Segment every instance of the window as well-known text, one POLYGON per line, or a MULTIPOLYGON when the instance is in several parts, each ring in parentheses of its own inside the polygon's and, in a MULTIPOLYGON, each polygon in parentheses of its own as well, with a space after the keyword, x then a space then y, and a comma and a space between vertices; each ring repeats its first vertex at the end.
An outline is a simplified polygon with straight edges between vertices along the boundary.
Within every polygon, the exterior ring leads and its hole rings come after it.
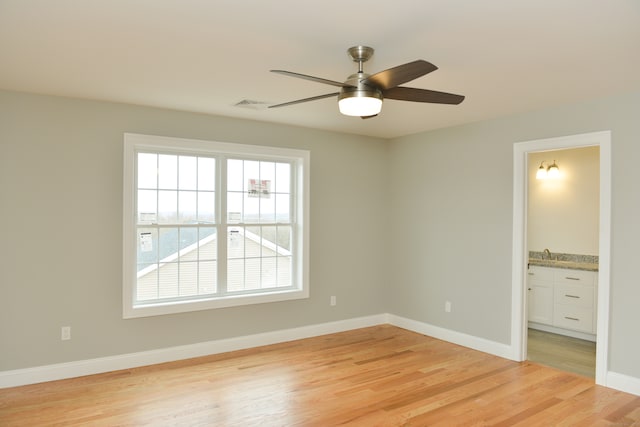
POLYGON ((139 317, 308 297, 308 243, 309 155, 307 151, 130 134, 124 136, 124 260, 123 301, 125 318, 139 317))

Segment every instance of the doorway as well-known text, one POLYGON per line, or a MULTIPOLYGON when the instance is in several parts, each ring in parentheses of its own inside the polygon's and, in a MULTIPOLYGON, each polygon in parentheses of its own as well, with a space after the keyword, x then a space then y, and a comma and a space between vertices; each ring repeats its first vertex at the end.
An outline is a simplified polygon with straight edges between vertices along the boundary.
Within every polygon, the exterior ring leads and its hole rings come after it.
POLYGON ((593 378, 595 374, 596 309, 597 270, 599 249, 599 145, 550 151, 528 152, 527 222, 527 240, 529 265, 527 271, 527 289, 525 293, 528 325, 527 335, 527 360, 593 378))
POLYGON ((610 287, 609 281, 611 210, 611 135, 608 131, 522 142, 514 144, 513 232, 512 281, 512 320, 511 347, 514 360, 522 361, 527 359, 527 332, 526 283, 528 255, 527 232, 527 200, 529 180, 527 169, 529 154, 535 152, 594 146, 598 146, 600 150, 600 165, 599 240, 598 300, 596 334, 596 356, 595 379, 596 384, 605 385, 608 362, 609 291, 610 287))

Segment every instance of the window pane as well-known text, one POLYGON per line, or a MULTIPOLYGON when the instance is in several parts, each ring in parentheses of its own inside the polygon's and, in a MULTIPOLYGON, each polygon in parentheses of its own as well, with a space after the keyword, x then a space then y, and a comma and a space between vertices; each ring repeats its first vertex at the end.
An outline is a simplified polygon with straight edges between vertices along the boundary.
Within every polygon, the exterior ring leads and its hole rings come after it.
POLYGON ((251 197, 245 192, 244 203, 244 210, 243 221, 246 223, 259 223, 259 214, 260 202, 259 204, 260 199, 256 197, 251 197))
POLYGON ((242 229, 238 227, 230 227, 227 248, 227 257, 231 259, 232 258, 243 258, 245 253, 244 250, 244 239, 242 229))
POLYGON ((277 261, 275 257, 269 258, 262 258, 261 284, 261 288, 271 288, 277 286, 277 261))
POLYGON ((179 275, 179 296, 192 296, 198 294, 198 266, 197 262, 181 262, 179 266, 180 266, 179 275))
POLYGON ((277 222, 284 222, 286 223, 291 222, 290 211, 290 196, 287 194, 275 194, 275 202, 276 206, 275 208, 276 212, 275 216, 277 222))
POLYGON ((260 180, 269 182, 271 186, 269 190, 274 191, 273 185, 275 178, 275 162, 260 162, 260 180))
POLYGON ((161 228, 159 232, 158 255, 160 261, 167 261, 168 257, 176 258, 179 247, 179 234, 177 228, 161 228))
POLYGON ((217 242, 216 229, 212 227, 204 227, 199 229, 199 239, 198 243, 199 247, 199 258, 202 262, 202 260, 217 260, 217 242))
POLYGON ((262 256, 270 256, 275 254, 277 230, 275 226, 266 226, 262 228, 262 256))
POLYGON ((158 221, 157 216, 157 203, 158 194, 156 190, 138 190, 137 201, 137 214, 139 223, 155 223, 158 221))
POLYGON ((180 234, 179 239, 179 249, 181 253, 180 257, 180 261, 194 261, 198 259, 198 251, 197 253, 198 245, 198 229, 194 227, 183 227, 179 229, 180 234))
POLYGON ((179 198, 178 203, 178 223, 195 223, 197 218, 196 215, 196 191, 179 191, 178 194, 179 198))
POLYGON ((269 196, 271 197, 265 197, 258 199, 260 202, 260 222, 267 222, 271 223, 275 222, 276 217, 275 212, 275 197, 269 196))
POLYGON ((197 190, 197 158, 188 156, 179 156, 179 177, 178 181, 179 189, 186 190, 197 190))
POLYGON ((242 163, 244 163, 244 192, 249 192, 250 188, 250 180, 259 181, 260 179, 260 162, 256 161, 250 161, 246 160, 242 163))
POLYGON ((138 188, 157 188, 157 165, 158 159, 156 154, 142 153, 138 153, 137 162, 138 173, 137 176, 137 184, 138 188))
POLYGON ((245 257, 261 257, 261 232, 259 227, 247 227, 244 232, 245 252, 245 257))
POLYGON ((290 181, 291 165, 284 163, 276 163, 276 170, 275 187, 274 191, 278 193, 290 193, 290 181))
POLYGON ((139 270, 136 285, 136 300, 139 301, 153 300, 158 298, 158 275, 157 264, 143 264, 138 266, 139 270))
POLYGON ((260 273, 261 259, 245 259, 245 281, 244 290, 253 290, 261 288, 260 279, 260 273))
POLYGON ((178 271, 178 263, 174 262, 163 264, 159 270, 159 298, 171 298, 179 296, 178 271))
POLYGON ((227 263, 227 290, 231 292, 244 290, 244 259, 230 259, 227 263))
POLYGON ((203 192, 199 191, 197 194, 197 205, 198 213, 197 218, 199 223, 215 223, 215 192, 203 192))
POLYGON ((150 263, 156 263, 158 260, 158 232, 157 228, 138 228, 137 255, 137 264, 138 262, 137 270, 140 271, 146 265, 150 263))
POLYGON ((173 155, 159 155, 158 176, 159 188, 166 189, 177 189, 177 156, 173 155))
POLYGON ((289 253, 292 249, 292 230, 291 226, 277 226, 277 242, 278 248, 280 255, 289 255, 289 253))
POLYGON ((227 187, 228 191, 243 191, 243 181, 244 177, 243 170, 243 160, 233 160, 231 159, 227 161, 227 187))
POLYGON ((215 159, 211 158, 198 157, 198 189, 202 191, 215 191, 215 164, 216 166, 215 159))
POLYGON ((292 274, 291 267, 292 269, 291 257, 277 257, 277 278, 279 287, 285 287, 293 285, 291 281, 292 274))
POLYGON ((177 191, 158 191, 158 223, 169 223, 173 224, 177 222, 177 191))
POLYGON ((212 261, 199 262, 199 272, 198 277, 199 293, 200 295, 207 294, 211 294, 217 292, 217 266, 216 262, 212 261))
POLYGON ((238 192, 231 192, 227 194, 227 212, 228 210, 227 219, 227 223, 237 223, 242 221, 243 209, 243 198, 242 193, 238 192))

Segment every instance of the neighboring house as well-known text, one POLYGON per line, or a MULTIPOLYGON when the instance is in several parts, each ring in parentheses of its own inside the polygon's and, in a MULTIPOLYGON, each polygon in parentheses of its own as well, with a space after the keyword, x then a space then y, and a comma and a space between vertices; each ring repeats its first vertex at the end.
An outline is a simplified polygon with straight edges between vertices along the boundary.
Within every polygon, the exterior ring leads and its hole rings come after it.
MULTIPOLYGON (((216 278, 217 270, 217 234, 213 233, 199 240, 186 242, 187 246, 167 254, 161 254, 159 262, 148 265, 143 263, 139 265, 137 285, 137 297, 139 301, 160 298, 177 298, 196 295, 214 294, 217 290, 216 278), (196 280, 199 275, 209 277, 211 281, 196 280), (203 258, 212 262, 202 262, 203 258), (200 267, 198 271, 198 259, 200 267)), ((275 234, 261 236, 242 227, 230 227, 227 249, 227 262, 230 268, 228 291, 235 292, 247 291, 260 288, 261 284, 265 287, 282 286, 291 283, 291 253, 289 249, 275 243, 275 234), (251 253, 255 255, 256 268, 252 269, 251 253), (247 280, 233 280, 245 276, 247 280)), ((177 240, 172 228, 152 244, 152 248, 170 246, 167 242, 177 240)), ((151 252, 157 253, 157 249, 151 252)))

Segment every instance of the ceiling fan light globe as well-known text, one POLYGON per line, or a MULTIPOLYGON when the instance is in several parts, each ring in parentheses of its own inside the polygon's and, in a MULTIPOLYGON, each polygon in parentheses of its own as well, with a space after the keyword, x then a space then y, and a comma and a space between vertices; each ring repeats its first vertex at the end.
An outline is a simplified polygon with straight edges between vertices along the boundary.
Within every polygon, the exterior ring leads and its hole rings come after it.
POLYGON ((358 90, 352 91, 343 91, 339 96, 339 101, 338 101, 340 113, 344 115, 364 117, 376 115, 380 113, 382 105, 382 96, 378 93, 374 91, 358 90))
POLYGON ((369 97, 353 97, 351 98, 344 98, 339 101, 339 109, 341 114, 351 116, 370 116, 380 114, 382 103, 381 99, 369 97))

